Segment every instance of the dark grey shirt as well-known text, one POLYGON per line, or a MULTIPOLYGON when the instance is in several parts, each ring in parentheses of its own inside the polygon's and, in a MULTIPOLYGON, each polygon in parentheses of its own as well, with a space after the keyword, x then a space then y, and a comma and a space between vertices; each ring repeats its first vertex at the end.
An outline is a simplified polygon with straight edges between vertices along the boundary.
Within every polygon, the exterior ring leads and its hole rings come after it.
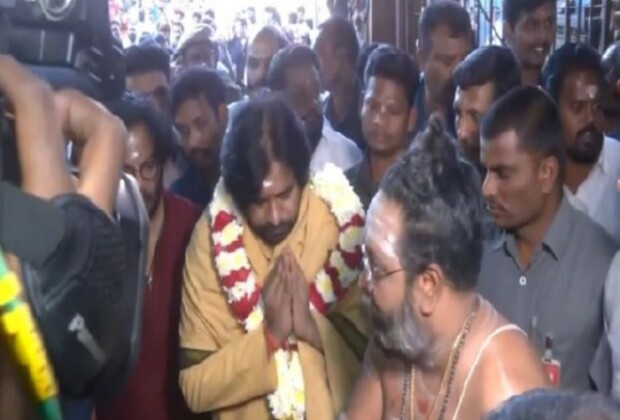
POLYGON ((372 176, 368 154, 366 152, 361 162, 347 170, 345 174, 361 201, 365 210, 367 210, 372 200, 378 189, 378 185, 373 185, 372 176))
POLYGON ((609 344, 606 337, 604 322, 604 285, 616 247, 612 238, 600 227, 579 211, 573 208, 565 197, 541 245, 535 252, 529 268, 520 267, 516 242, 513 235, 505 233, 485 246, 479 283, 479 292, 493 304, 499 312, 530 334, 531 340, 542 357, 545 338, 548 334, 553 337, 553 357, 561 362, 561 387, 576 390, 595 389, 606 394, 610 391, 612 371, 609 344))

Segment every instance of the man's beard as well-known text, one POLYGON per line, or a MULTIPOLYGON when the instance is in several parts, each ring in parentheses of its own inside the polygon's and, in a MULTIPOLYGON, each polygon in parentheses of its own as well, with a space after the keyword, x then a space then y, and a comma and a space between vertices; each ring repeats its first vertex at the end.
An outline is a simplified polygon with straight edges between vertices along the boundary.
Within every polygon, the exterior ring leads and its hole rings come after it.
POLYGON ((578 132, 574 144, 568 147, 567 148, 567 155, 573 162, 581 164, 593 164, 597 162, 600 156, 604 142, 604 134, 593 125, 589 125, 578 132))
POLYGON ((428 365, 431 341, 422 329, 409 303, 404 300, 394 315, 382 314, 369 297, 363 296, 362 301, 362 306, 370 322, 372 330, 371 341, 387 356, 393 356, 409 364, 420 365, 428 365))
POLYGON ((271 225, 253 226, 252 225, 252 229, 256 235, 260 238, 268 245, 274 247, 286 239, 289 235, 293 229, 295 224, 295 220, 282 222, 276 226, 271 225))

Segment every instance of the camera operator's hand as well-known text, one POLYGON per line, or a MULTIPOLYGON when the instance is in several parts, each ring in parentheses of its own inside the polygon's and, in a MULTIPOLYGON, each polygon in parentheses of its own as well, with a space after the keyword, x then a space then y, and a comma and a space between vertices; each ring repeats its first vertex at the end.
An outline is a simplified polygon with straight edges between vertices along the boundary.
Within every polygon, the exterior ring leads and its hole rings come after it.
POLYGON ((113 212, 124 155, 127 133, 121 121, 107 112, 104 108, 77 91, 62 91, 55 94, 49 86, 9 56, 0 55, 0 93, 5 95, 12 107, 15 117, 16 134, 22 173, 22 190, 45 199, 50 199, 63 194, 77 191, 67 166, 65 136, 71 139, 83 152, 80 164, 80 176, 77 192, 87 197, 98 207, 111 216, 113 212))
POLYGON ((71 139, 75 146, 82 150, 79 161, 79 179, 78 192, 90 198, 95 204, 109 215, 113 214, 117 196, 117 192, 124 156, 127 137, 127 131, 122 122, 99 104, 77 91, 73 90, 63 90, 55 94, 56 111, 63 130, 66 136, 71 139))
POLYGON ((0 94, 6 98, 15 116, 15 131, 20 163, 22 170, 22 190, 44 199, 50 199, 56 196, 73 192, 75 188, 65 163, 65 147, 61 130, 60 123, 54 110, 54 95, 52 89, 44 82, 35 76, 11 57, 0 53, 0 94))

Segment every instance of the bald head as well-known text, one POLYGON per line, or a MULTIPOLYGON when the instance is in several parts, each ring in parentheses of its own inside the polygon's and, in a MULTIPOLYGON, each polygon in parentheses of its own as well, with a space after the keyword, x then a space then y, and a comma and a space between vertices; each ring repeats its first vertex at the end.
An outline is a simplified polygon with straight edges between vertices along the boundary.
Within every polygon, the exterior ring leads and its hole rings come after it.
POLYGON ((267 73, 271 60, 278 51, 289 45, 289 42, 282 32, 274 27, 268 26, 260 30, 256 35, 248 47, 245 79, 247 88, 250 95, 265 86, 267 73))

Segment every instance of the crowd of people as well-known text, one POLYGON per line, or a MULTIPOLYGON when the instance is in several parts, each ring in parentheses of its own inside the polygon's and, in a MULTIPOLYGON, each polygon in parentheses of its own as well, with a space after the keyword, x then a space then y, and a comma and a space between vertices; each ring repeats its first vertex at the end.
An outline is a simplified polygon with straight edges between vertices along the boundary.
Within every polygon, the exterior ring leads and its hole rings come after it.
POLYGON ((320 16, 318 12, 309 14, 303 4, 287 13, 271 5, 262 9, 252 6, 238 10, 233 14, 229 13, 222 19, 213 8, 209 8, 206 2, 187 0, 182 1, 150 0, 127 2, 120 0, 110 0, 110 11, 112 31, 125 48, 135 45, 153 44, 165 49, 173 56, 173 67, 176 65, 174 57, 195 39, 209 39, 212 43, 218 67, 225 76, 242 88, 245 84, 246 51, 248 43, 264 25, 271 26, 281 31, 288 41, 310 45, 316 33, 315 19, 320 16))
MULTIPOLYGON (((114 21, 125 48, 127 95, 107 108, 127 129, 124 171, 137 179, 150 222, 140 353, 128 381, 111 401, 65 401, 66 419, 169 420, 198 418, 239 419, 377 420, 382 419, 620 419, 620 258, 620 44, 611 45, 603 56, 586 44, 567 43, 554 49, 557 13, 555 0, 503 0, 505 46, 475 46, 470 15, 457 1, 441 0, 426 6, 420 17, 416 57, 388 44, 363 45, 353 23, 341 17, 328 18, 311 37, 302 10, 297 11, 298 31, 288 31, 275 19, 262 26, 253 21, 249 8, 235 22, 235 36, 226 43, 217 38, 217 21, 207 10, 195 16, 196 32, 174 29, 187 15, 171 1, 172 15, 161 28, 143 30, 133 23, 114 21)), ((147 27, 146 10, 140 8, 137 19, 147 27)), ((71 156, 78 164, 92 154, 71 156)))

